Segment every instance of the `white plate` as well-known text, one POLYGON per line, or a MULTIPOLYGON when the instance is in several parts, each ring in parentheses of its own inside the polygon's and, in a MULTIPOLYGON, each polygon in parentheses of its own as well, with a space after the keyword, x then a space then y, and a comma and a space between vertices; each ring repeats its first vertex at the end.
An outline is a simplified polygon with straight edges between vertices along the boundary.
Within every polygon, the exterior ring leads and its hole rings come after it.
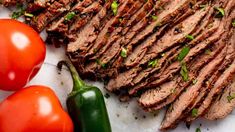
MULTIPOLYGON (((142 110, 137 104, 135 99, 128 103, 120 103, 118 99, 115 95, 111 94, 111 98, 105 99, 107 108, 108 110, 113 132, 157 132, 161 122, 164 116, 164 110, 160 111, 158 115, 151 113, 147 113, 142 110)), ((65 52, 64 48, 55 48, 52 46, 47 46, 47 53, 45 62, 42 67, 40 71, 37 75, 28 85, 39 84, 48 86, 52 88, 55 92, 59 98, 64 108, 65 108, 65 102, 67 95, 70 91, 72 87, 72 81, 69 73, 67 70, 63 70, 62 74, 59 75, 55 65, 60 60, 66 59, 65 52)), ((208 121, 201 119, 196 121, 192 124, 190 129, 187 129, 184 123, 181 123, 177 128, 172 131, 174 132, 181 132, 185 131, 190 132, 195 132, 195 129, 201 125, 201 132, 230 132, 235 131, 235 117, 233 113, 226 118, 222 120, 216 121, 208 121)), ((8 9, 0 7, 0 18, 8 18, 10 13, 8 9)), ((98 82, 88 82, 100 88, 104 94, 108 92, 103 88, 103 84, 98 82)), ((12 93, 9 92, 0 91, 0 101, 12 93)), ((45 39, 45 32, 40 35, 45 39)))

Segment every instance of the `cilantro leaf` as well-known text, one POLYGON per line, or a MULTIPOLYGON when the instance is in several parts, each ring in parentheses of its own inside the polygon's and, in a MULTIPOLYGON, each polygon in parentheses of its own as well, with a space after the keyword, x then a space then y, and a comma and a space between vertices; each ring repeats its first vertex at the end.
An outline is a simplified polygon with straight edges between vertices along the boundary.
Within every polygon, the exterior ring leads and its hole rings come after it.
POLYGON ((189 52, 190 50, 191 49, 187 46, 184 46, 180 53, 179 54, 177 59, 179 60, 177 61, 182 61, 186 56, 189 52))

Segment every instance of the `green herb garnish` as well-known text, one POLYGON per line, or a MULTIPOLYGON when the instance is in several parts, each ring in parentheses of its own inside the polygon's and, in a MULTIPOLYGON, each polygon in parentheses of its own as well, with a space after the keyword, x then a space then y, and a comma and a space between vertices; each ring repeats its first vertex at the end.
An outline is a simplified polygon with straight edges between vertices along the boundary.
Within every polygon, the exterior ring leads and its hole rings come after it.
POLYGON ((158 59, 150 61, 148 63, 149 68, 150 67, 156 67, 158 63, 158 59))
POLYGON ((223 17, 225 14, 225 13, 224 9, 219 7, 217 7, 213 8, 217 11, 216 13, 216 17, 219 18, 223 17))
POLYGON ((205 54, 210 55, 212 51, 210 49, 206 49, 205 54))
POLYGON ((24 15, 25 11, 25 7, 24 9, 23 5, 17 4, 17 8, 16 6, 17 10, 18 11, 14 11, 11 16, 12 19, 17 19, 21 16, 24 15))
POLYGON ((186 56, 189 52, 190 50, 191 49, 187 46, 184 46, 180 53, 179 54, 177 59, 179 60, 177 61, 182 61, 186 56))
POLYGON ((199 5, 200 8, 203 9, 207 6, 205 5, 199 5))
POLYGON ((103 63, 98 59, 96 59, 96 63, 100 65, 103 69, 106 69, 107 68, 107 64, 103 63))
POLYGON ((123 49, 122 47, 121 54, 120 53, 121 57, 126 58, 127 56, 127 51, 124 47, 123 49))
POLYGON ((120 18, 118 19, 121 24, 123 20, 123 19, 124 18, 120 18))
POLYGON ((193 108, 191 112, 192 117, 197 117, 198 115, 198 109, 194 108, 193 108))
POLYGON ((235 20, 232 21, 232 26, 235 27, 235 20))
POLYGON ((194 36, 190 35, 186 35, 185 37, 190 40, 193 40, 194 38, 194 36))
POLYGON ((201 132, 201 129, 200 128, 196 128, 195 132, 201 132))
POLYGON ((174 88, 173 87, 170 91, 172 94, 175 93, 176 89, 174 88))
POLYGON ((167 54, 164 53, 162 53, 161 56, 163 57, 167 54))
POLYGON ((116 0, 112 2, 114 3, 111 4, 111 8, 113 12, 114 15, 117 15, 118 9, 118 4, 116 0))
POLYGON ((26 17, 30 17, 31 19, 34 15, 30 13, 25 12, 24 15, 26 17))
POLYGON ((155 22, 158 18, 158 17, 154 15, 151 15, 152 18, 155 22))
POLYGON ((67 13, 67 14, 64 19, 66 20, 64 21, 69 21, 73 19, 75 16, 76 15, 75 12, 71 12, 67 13))
POLYGON ((162 23, 158 22, 156 25, 156 27, 158 27, 162 26, 162 23))
POLYGON ((180 73, 184 81, 188 81, 189 75, 188 77, 188 72, 187 67, 185 62, 181 62, 181 69, 180 73))
POLYGON ((235 98, 235 93, 234 93, 231 95, 227 96, 227 99, 229 103, 235 98))
POLYGON ((195 78, 192 82, 194 86, 196 84, 198 80, 196 79, 195 78))

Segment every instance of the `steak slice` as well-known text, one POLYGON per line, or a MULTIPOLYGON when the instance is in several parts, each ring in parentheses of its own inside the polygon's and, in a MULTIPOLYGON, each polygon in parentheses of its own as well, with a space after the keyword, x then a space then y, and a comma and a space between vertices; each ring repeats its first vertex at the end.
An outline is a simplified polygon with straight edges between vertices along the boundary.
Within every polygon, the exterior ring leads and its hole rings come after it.
MULTIPOLYGON (((113 24, 114 28, 114 32, 113 30, 108 40, 107 39, 107 43, 98 51, 97 50, 96 54, 92 57, 88 59, 94 60, 97 59, 107 51, 107 49, 114 50, 117 48, 115 47, 110 48, 114 43, 115 45, 115 41, 117 41, 120 37, 121 39, 121 34, 123 31, 123 29, 127 23, 128 22, 130 21, 130 17, 136 13, 142 6, 144 3, 144 1, 138 0, 137 0, 129 10, 124 14, 120 17, 118 23, 117 22, 114 26, 113 24)), ((119 45, 121 44, 119 43, 118 43, 119 45)), ((106 64, 108 62, 107 60, 106 64)), ((114 54, 117 52, 113 53, 114 54)), ((108 57, 110 56, 105 56, 108 57)))
POLYGON ((131 84, 133 85, 131 86, 133 86, 139 83, 144 79, 146 78, 153 73, 158 71, 160 72, 159 70, 165 69, 169 63, 171 63, 175 58, 177 54, 178 56, 177 52, 178 53, 180 48, 177 45, 176 47, 168 51, 163 54, 162 55, 161 57, 155 60, 152 60, 153 63, 153 61, 157 61, 157 62, 156 66, 150 66, 149 65, 151 65, 151 61, 148 65, 148 67, 148 68, 141 71, 140 72, 133 80, 131 84))
POLYGON ((99 6, 104 6, 105 2, 104 1, 100 1, 99 4, 97 2, 93 3, 91 6, 89 6, 87 10, 85 8, 83 12, 76 16, 76 18, 69 28, 68 31, 67 36, 74 40, 76 39, 76 35, 75 36, 74 38, 71 38, 70 35, 72 36, 71 34, 77 34, 75 33, 77 32, 91 20, 91 19, 103 8, 99 6))
POLYGON ((10 6, 15 6, 17 4, 22 4, 27 0, 1 0, 0 3, 1 4, 2 4, 7 7, 10 6))
MULTIPOLYGON (((85 0, 81 2, 79 2, 68 11, 70 12, 66 12, 64 16, 64 17, 59 18, 59 19, 52 22, 47 28, 47 32, 50 33, 64 33, 68 32, 69 28, 69 24, 70 25, 74 24, 70 22, 72 20, 66 21, 65 18, 67 14, 72 12, 77 13, 79 12, 80 13, 71 19, 73 19, 77 17, 81 17, 81 15, 85 15, 83 17, 84 19, 86 15, 84 14, 89 14, 91 13, 98 12, 101 7, 100 3, 98 2, 94 2, 90 0, 85 0)), ((81 26, 83 26, 82 24, 81 26)))
POLYGON ((115 79, 112 79, 110 80, 105 88, 109 91, 113 92, 119 90, 120 90, 120 89, 123 85, 127 85, 130 84, 133 79, 133 77, 137 75, 139 70, 141 70, 141 68, 139 67, 135 67, 137 68, 133 68, 127 72, 121 73, 119 73, 119 77, 118 75, 115 79))
POLYGON ((189 86, 186 91, 182 93, 179 97, 172 105, 172 107, 168 109, 164 119, 161 125, 161 130, 164 130, 175 127, 180 119, 181 116, 185 110, 192 102, 198 95, 201 88, 203 84, 205 79, 209 77, 209 75, 213 73, 215 71, 216 67, 220 65, 223 60, 225 56, 226 50, 226 48, 217 56, 207 65, 201 70, 200 71, 198 76, 197 77, 197 83, 194 85, 189 86))
POLYGON ((28 4, 27 7, 26 11, 30 13, 34 12, 39 11, 48 7, 53 1, 51 0, 34 0, 33 2, 28 4))
MULTIPOLYGON (((123 42, 119 40, 118 40, 117 41, 121 43, 123 42)), ((156 6, 160 4, 157 4, 160 2, 156 3, 156 6)), ((122 40, 122 38, 120 37, 118 38, 122 40)), ((150 3, 152 3, 151 0, 150 3)), ((114 43, 116 43, 115 41, 114 43)), ((120 33, 120 35, 121 35, 121 34, 120 33)))
MULTIPOLYGON (((112 57, 116 54, 117 50, 116 49, 119 49, 118 45, 120 44, 116 43, 110 47, 112 48, 116 48, 113 50, 110 50, 106 52, 105 52, 109 46, 112 42, 110 41, 115 41, 116 39, 120 37, 119 32, 121 32, 122 28, 123 27, 119 27, 119 25, 121 26, 122 25, 124 21, 121 22, 120 19, 128 19, 129 15, 130 15, 136 12, 137 10, 133 8, 132 7, 131 5, 135 2, 134 1, 130 1, 126 3, 121 7, 120 6, 120 10, 123 10, 114 17, 111 21, 106 24, 106 26, 102 32, 103 32, 103 35, 106 34, 104 38, 104 35, 102 38, 102 34, 99 35, 102 42, 100 43, 94 44, 93 46, 87 54, 86 54, 88 59, 93 60, 95 59, 96 61, 99 60, 99 62, 103 64, 107 64, 112 57), (98 57, 103 54, 103 55, 100 60, 96 57, 98 57), (107 42, 103 47, 99 47, 101 46, 105 43, 103 42, 107 42), (94 51, 93 53, 94 49, 96 49, 95 52, 94 51), (130 6, 130 7, 128 7, 126 6, 130 6), (122 8, 124 9, 121 9, 122 8)), ((85 71, 92 74, 92 73, 94 74, 97 70, 101 68, 101 67, 97 62, 93 61, 90 61, 85 67, 85 71)), ((99 76, 98 74, 100 73, 97 73, 98 77, 99 76)), ((96 43, 98 40, 97 38, 97 40, 96 43)), ((106 73, 105 75, 107 75, 106 73)))
MULTIPOLYGON (((145 28, 145 29, 141 26, 139 28, 145 30, 145 32, 142 32, 138 33, 139 29, 134 32, 130 31, 131 34, 132 32, 131 38, 130 35, 126 37, 129 39, 125 39, 124 43, 129 43, 127 47, 128 57, 125 59, 124 66, 129 67, 127 68, 134 66, 138 64, 138 63, 143 57, 145 53, 148 49, 158 38, 158 36, 160 36, 165 27, 165 23, 167 23, 169 26, 174 20, 178 20, 176 18, 181 15, 180 11, 184 6, 177 8, 174 10, 168 12, 169 11, 163 11, 160 13, 158 13, 158 11, 153 12, 158 16, 158 19, 150 23, 155 23, 155 25, 148 30, 149 26, 146 25, 150 22, 148 22, 149 17, 146 18, 146 20, 136 26, 143 25, 148 27, 145 28), (160 26, 160 28, 157 32, 153 34, 148 38, 146 37, 148 36, 147 32, 150 34, 156 31, 160 26), (171 19, 167 16, 170 14, 165 14, 165 12, 171 13, 171 19), (137 46, 137 45, 139 43, 144 40, 144 42, 137 46), (132 51, 135 46, 136 46, 138 47, 134 49, 133 53, 132 51), (133 36, 136 35, 135 37, 133 36), (147 38, 146 40, 144 39, 147 38)), ((169 4, 169 7, 172 3, 174 6, 174 2, 173 2, 169 4)), ((184 9, 187 11, 188 7, 187 9, 184 9)), ((153 15, 152 13, 150 16, 153 15)))
MULTIPOLYGON (((110 10, 111 3, 113 2, 112 0, 108 0, 102 8, 87 24, 80 30, 75 34, 76 38, 76 40, 72 41, 68 44, 67 51, 74 58, 76 58, 77 57, 72 55, 75 54, 77 54, 83 51, 88 51, 89 49, 90 43, 93 43, 97 37, 98 33, 102 28, 103 26, 103 22, 105 18, 108 14, 108 10, 110 10)), ((80 53, 79 56, 82 56, 80 53)))
POLYGON ((224 118, 230 113, 231 113, 235 106, 235 100, 232 98, 234 98, 235 90, 235 82, 234 77, 233 75, 233 80, 231 84, 227 86, 226 87, 221 95, 214 101, 205 115, 207 119, 211 120, 215 120, 224 118))
MULTIPOLYGON (((121 84, 123 85, 119 85, 123 87, 126 86, 126 83, 121 84)), ((113 86, 111 85, 107 85, 107 87, 109 86, 113 86)), ((116 80, 114 79, 116 78, 112 79, 110 80, 116 80)), ((114 88, 117 89, 121 89, 119 88, 114 88)), ((107 89, 111 89, 113 88, 109 88, 107 89)), ((128 72, 127 70, 126 72, 128 72)), ((119 78, 121 78, 120 76, 119 78)), ((130 79, 129 81, 131 81, 130 79)), ((118 60, 119 60, 119 59, 118 58, 118 60)), ((130 73, 130 72, 129 71, 129 73, 130 73)), ((133 75, 133 77, 134 77, 134 76, 133 75)), ((128 82, 128 84, 129 84, 129 83, 128 82)))
POLYGON ((191 61, 189 65, 190 69, 190 73, 195 73, 193 74, 192 74, 190 79, 187 83, 183 81, 181 76, 177 75, 170 81, 163 84, 159 86, 161 88, 156 88, 148 90, 143 94, 141 96, 139 100, 139 104, 144 107, 148 107, 143 109, 145 109, 148 111, 152 111, 160 109, 165 106, 169 104, 175 100, 184 89, 186 87, 194 81, 196 77, 195 71, 197 71, 200 69, 212 59, 223 49, 225 45, 223 44, 215 44, 215 46, 213 46, 210 54, 207 54, 203 53, 196 58, 192 63, 191 61), (168 85, 171 84, 171 86, 168 85), (151 98, 151 100, 148 99, 151 98))
MULTIPOLYGON (((136 24, 141 20, 151 11, 154 6, 155 3, 154 0, 149 0, 146 2, 145 3, 141 9, 131 16, 130 20, 128 21, 126 25, 125 24, 121 34, 124 35, 128 32, 130 28, 136 24)), ((167 3, 164 1, 169 1, 167 0, 163 0, 159 2, 163 3, 167 3)), ((158 5, 157 3, 156 6, 158 5)))
POLYGON ((34 17, 33 18, 29 23, 29 25, 33 27, 36 31, 40 32, 51 22, 59 16, 66 11, 70 9, 70 7, 74 0, 57 0, 59 1, 54 1, 50 6, 41 13, 38 16, 34 17))
POLYGON ((170 19, 175 17, 176 15, 183 14, 182 10, 186 10, 189 8, 187 8, 190 1, 186 0, 177 1, 179 0, 174 0, 170 2, 168 3, 170 4, 166 4, 163 9, 160 13, 156 13, 159 11, 154 9, 153 12, 154 13, 159 14, 157 20, 152 22, 149 25, 149 20, 153 21, 151 20, 153 19, 148 19, 148 17, 142 20, 135 26, 125 35, 125 39, 123 42, 124 44, 128 44, 132 39, 136 42, 137 42, 144 39, 150 34, 154 31, 155 28, 161 25, 164 26, 168 21, 169 23, 170 19))
MULTIPOLYGON (((128 12, 119 18, 122 21, 119 20, 120 23, 115 25, 115 30, 111 33, 110 38, 103 48, 99 51, 92 57, 87 59, 95 60, 99 60, 102 64, 107 64, 107 62, 110 66, 112 64, 111 59, 115 60, 114 57, 119 56, 121 42, 120 44, 121 37, 121 33, 122 35, 124 29, 127 27, 127 22, 128 24, 131 20, 134 23, 135 20, 131 19, 134 17, 131 15, 137 16, 142 13, 136 10, 140 9, 139 8, 143 9, 144 7, 145 11, 150 8, 151 5, 153 5, 152 1, 150 0, 145 3, 142 1, 136 1, 134 5, 130 8, 128 12), (141 8, 141 7, 144 3, 144 6, 141 8)), ((84 70, 88 73, 95 74, 93 73, 99 74, 100 77, 103 78, 107 76, 113 76, 113 73, 117 73, 117 70, 112 68, 108 67, 104 70, 99 68, 101 68, 101 66, 96 62, 92 61, 86 65, 86 67, 84 70)))
MULTIPOLYGON (((205 117, 210 120, 214 120, 223 118, 228 115, 228 114, 232 112, 233 108, 235 107, 235 103, 233 99, 234 97, 235 88, 234 77, 235 72, 233 72, 234 74, 232 76, 233 80, 231 84, 227 86, 226 87, 221 94, 216 99, 212 104, 209 109, 208 109, 206 114, 205 117)), ((231 51, 230 53, 234 54, 235 46, 235 38, 234 40, 235 34, 234 29, 231 30, 233 30, 233 34, 230 39, 231 48, 230 51, 231 51)), ((232 57, 234 57, 233 60, 235 59, 235 55, 232 57)), ((232 67, 233 63, 230 67, 232 67)))
MULTIPOLYGON (((210 105, 212 102, 214 98, 216 98, 217 95, 219 95, 220 91, 230 83, 235 73, 235 61, 233 61, 233 62, 224 72, 216 82, 214 85, 214 86, 210 91, 208 95, 205 99, 202 104, 198 109, 198 111, 199 115, 203 114, 203 113, 206 109, 210 107, 210 105)), ((207 119, 213 120, 214 116, 213 118, 213 113, 207 113, 203 116, 207 119)), ((209 112, 211 112, 210 110, 209 112)))
POLYGON ((120 21, 121 16, 128 12, 128 11, 131 7, 134 2, 133 0, 126 0, 122 5, 120 2, 120 5, 118 9, 117 15, 116 15, 107 22, 104 27, 98 35, 96 40, 89 51, 87 52, 89 53, 85 53, 85 56, 88 58, 98 52, 100 49, 101 48, 106 44, 108 39, 109 39, 110 35, 114 30, 114 25, 118 24, 120 21))
MULTIPOLYGON (((112 50, 116 51, 116 53, 112 53, 113 57, 108 57, 104 56, 101 58, 105 58, 105 61, 109 62, 110 66, 111 69, 115 69, 115 71, 118 71, 122 65, 122 63, 124 59, 124 57, 120 56, 122 49, 126 49, 125 44, 124 45, 123 40, 125 40, 125 35, 131 31, 128 30, 131 30, 133 26, 137 25, 137 23, 144 18, 145 18, 150 15, 149 14, 148 12, 152 12, 153 11, 149 9, 152 9, 154 3, 152 3, 154 2, 150 0, 142 7, 144 8, 140 9, 137 13, 135 13, 124 27, 121 34, 119 34, 123 36, 119 38, 115 41, 112 47, 115 48, 119 45, 120 45, 120 47, 117 51, 117 49, 111 49, 113 48, 109 49, 112 50), (110 60, 111 59, 113 60, 110 60)), ((169 0, 164 0, 160 1, 157 1, 154 7, 154 9, 160 8, 162 6, 168 3, 169 0)))
MULTIPOLYGON (((180 63, 178 62, 173 62, 169 67, 162 72, 154 74, 149 78, 143 82, 135 86, 129 93, 134 94, 139 90, 142 89, 150 88, 151 87, 155 87, 164 82, 168 80, 172 75, 173 74, 180 70, 180 63)), ((215 24, 216 22, 216 26, 220 27, 214 34, 205 40, 201 42, 191 49, 188 54, 184 59, 186 63, 192 59, 192 57, 193 57, 212 44, 217 41, 220 37, 225 31, 222 24, 217 24, 222 22, 214 21, 215 24)), ((196 44, 197 43, 193 43, 192 45, 196 44)), ((204 31, 207 33, 208 33, 208 31, 204 31)), ((211 29, 208 30, 211 31, 211 29)), ((189 45, 191 45, 190 43, 189 45)))
POLYGON ((180 44, 180 42, 184 42, 186 39, 186 35, 190 35, 197 31, 198 24, 199 24, 201 20, 208 12, 210 8, 209 5, 205 10, 201 10, 197 11, 194 15, 192 15, 186 19, 181 23, 180 23, 174 27, 169 31, 160 39, 152 46, 141 61, 140 63, 142 64, 146 63, 150 60, 156 57, 159 53, 163 52, 167 49, 177 44, 180 44))
MULTIPOLYGON (((184 8, 185 4, 181 5, 183 3, 179 3, 179 7, 170 11, 169 12, 168 11, 162 10, 162 6, 164 10, 164 8, 166 5, 166 9, 169 5, 174 6, 172 5, 176 4, 176 1, 168 1, 161 3, 161 1, 159 1, 159 4, 156 4, 155 8, 143 19, 129 30, 125 35, 122 40, 121 42, 122 44, 122 48, 127 48, 127 54, 131 53, 132 47, 136 44, 135 42, 141 43, 147 36, 139 36, 142 38, 138 38, 134 39, 136 34, 137 35, 138 35, 142 33, 142 30, 145 30, 145 26, 147 28, 150 23, 155 23, 154 27, 153 25, 153 30, 147 32, 151 33, 155 32, 157 28, 164 27, 167 22, 172 23, 171 19, 170 20, 169 16, 173 16, 171 18, 177 18, 177 16, 180 16, 180 10, 184 8), (156 16, 157 14, 158 19, 153 21, 152 16, 156 16), (165 14, 163 13, 166 12, 168 13, 165 14), (132 43, 131 40, 134 40, 132 43), (165 15, 161 15, 162 14, 163 14, 165 15), (158 17, 161 16, 163 17, 158 17), (161 13, 158 13, 159 12, 161 13)), ((114 63, 118 69, 123 66, 122 63, 124 59, 121 57, 119 57, 117 62, 114 63)), ((188 8, 184 9, 187 10, 188 8)), ((164 28, 160 29, 163 30, 164 28)), ((143 46, 144 48, 146 47, 144 46, 143 46)), ((155 33, 158 34, 160 33, 155 33)), ((149 33, 148 35, 150 35, 149 33)), ((154 35, 153 36, 154 38, 154 35)))
MULTIPOLYGON (((208 89, 206 93, 200 102, 195 107, 195 109, 198 109, 198 113, 197 116, 191 117, 193 116, 190 116, 186 118, 186 122, 190 123, 191 122, 200 116, 204 114, 207 108, 208 108, 212 101, 212 97, 213 99, 217 94, 218 96, 219 91, 224 87, 222 86, 229 82, 227 82, 232 75, 230 76, 231 73, 228 73, 229 71, 227 73, 227 78, 226 77, 226 73, 225 72, 223 73, 227 66, 231 64, 234 59, 234 39, 233 41, 234 33, 234 29, 231 30, 229 27, 231 26, 231 22, 234 17, 235 17, 234 14, 235 15, 234 11, 230 14, 231 15, 227 14, 227 17, 231 17, 229 19, 224 22, 226 22, 225 29, 227 31, 231 31, 233 33, 233 37, 230 38, 229 46, 226 58, 225 57, 224 63, 220 66, 218 71, 216 72, 214 76, 221 76, 215 83, 212 88, 208 89), (225 78, 221 78, 224 76, 225 76, 225 78), (214 89, 214 91, 211 90, 214 89), (223 75, 224 73, 225 75, 223 75), (225 84, 223 84, 224 82, 225 84), (209 93, 209 95, 207 94, 209 93), (208 91, 209 89, 209 92, 208 91)), ((231 9, 232 9, 231 3, 228 4, 228 8, 225 8, 225 11, 229 13, 229 7, 231 9)))

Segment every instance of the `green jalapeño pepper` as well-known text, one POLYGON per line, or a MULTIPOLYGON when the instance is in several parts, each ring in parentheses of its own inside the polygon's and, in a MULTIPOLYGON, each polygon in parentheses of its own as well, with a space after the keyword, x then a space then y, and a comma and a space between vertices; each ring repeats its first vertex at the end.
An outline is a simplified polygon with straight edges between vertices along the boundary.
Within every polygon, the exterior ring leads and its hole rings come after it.
POLYGON ((103 96, 100 90, 96 87, 87 85, 79 76, 74 66, 70 63, 65 61, 62 61, 58 63, 58 67, 61 71, 63 65, 67 66, 72 76, 73 82, 73 89, 71 93, 69 95, 66 102, 68 111, 74 123, 75 129, 76 132, 111 132, 111 128, 109 119, 108 115, 103 96))

